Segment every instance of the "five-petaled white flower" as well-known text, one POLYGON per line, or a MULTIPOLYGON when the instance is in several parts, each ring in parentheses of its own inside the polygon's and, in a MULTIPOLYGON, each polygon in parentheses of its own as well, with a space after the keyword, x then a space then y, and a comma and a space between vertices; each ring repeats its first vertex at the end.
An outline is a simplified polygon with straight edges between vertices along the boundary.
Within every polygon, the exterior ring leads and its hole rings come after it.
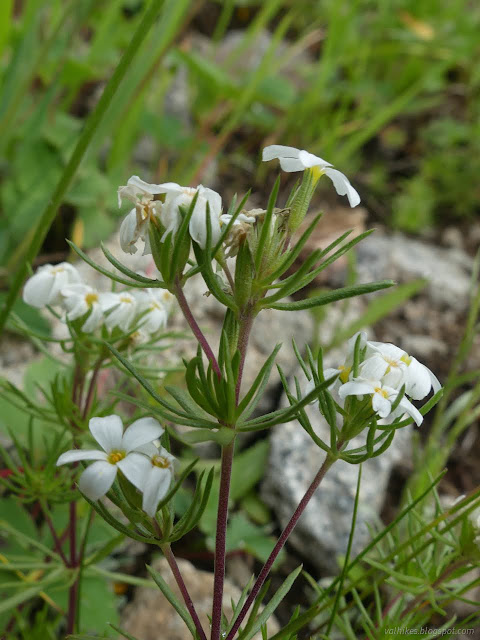
POLYGON ((105 293, 101 294, 101 305, 104 311, 108 313, 105 318, 105 324, 110 330, 118 326, 121 330, 126 332, 131 328, 137 313, 137 297, 128 291, 123 291, 118 293, 105 293))
POLYGON ((142 448, 142 453, 131 453, 136 470, 135 477, 130 481, 143 493, 142 504, 142 508, 151 518, 155 516, 160 501, 167 493, 173 477, 175 459, 167 450, 162 447, 158 448, 153 444, 149 444, 142 448))
POLYGON ((367 345, 366 358, 360 368, 360 376, 373 380, 382 379, 383 384, 399 389, 405 384, 405 394, 416 400, 421 400, 433 389, 434 393, 438 392, 442 386, 436 377, 427 367, 408 355, 405 351, 394 345, 389 343, 374 342, 368 341, 367 345))
POLYGON ((137 243, 139 239, 143 240, 145 244, 143 255, 151 254, 148 227, 151 218, 159 215, 163 207, 162 202, 154 199, 154 196, 163 193, 161 186, 147 183, 142 180, 137 176, 132 176, 128 181, 126 186, 119 187, 118 192, 118 202, 120 207, 123 199, 128 200, 134 204, 134 207, 124 219, 120 228, 120 243, 123 251, 130 254, 135 254, 137 251, 137 243))
POLYGON ((360 199, 359 195, 345 175, 339 171, 333 168, 331 164, 319 157, 312 154, 305 150, 300 150, 293 147, 278 145, 271 145, 263 149, 262 160, 267 162, 278 157, 282 169, 287 172, 292 172, 303 171, 306 169, 315 169, 319 178, 323 174, 328 176, 332 182, 338 194, 343 196, 346 195, 352 208, 360 204, 360 199))
POLYGON ((92 501, 97 500, 108 492, 112 485, 119 469, 130 482, 135 486, 141 483, 145 469, 144 461, 148 461, 151 450, 148 445, 161 436, 164 430, 154 418, 142 418, 133 422, 124 432, 121 417, 114 415, 101 418, 92 418, 89 423, 90 431, 103 450, 73 450, 63 453, 57 461, 57 466, 82 460, 95 460, 82 474, 79 481, 79 490, 92 501))
POLYGON ((98 328, 103 320, 103 310, 100 302, 101 296, 96 290, 86 284, 74 284, 68 285, 61 290, 63 300, 63 304, 67 312, 66 315, 67 319, 72 321, 89 314, 81 329, 87 333, 91 332, 98 328))
POLYGON ((160 219, 166 230, 163 239, 171 232, 175 234, 180 226, 182 218, 179 207, 183 207, 188 210, 197 192, 198 196, 189 225, 189 232, 192 239, 199 244, 202 249, 206 247, 207 235, 207 204, 209 208, 212 233, 212 246, 217 243, 221 233, 220 226, 220 219, 222 207, 222 200, 220 195, 213 190, 200 185, 196 188, 184 187, 174 183, 165 183, 157 186, 166 196, 164 205, 160 214, 160 219))
POLYGON ((57 265, 47 264, 38 268, 36 272, 26 283, 23 292, 23 300, 29 305, 37 308, 41 308, 47 305, 59 305, 62 301, 61 290, 67 285, 75 283, 79 283, 81 279, 75 267, 68 263, 64 262, 57 265))
POLYGON ((134 292, 138 305, 139 312, 145 314, 141 320, 143 330, 151 335, 166 327, 167 319, 168 319, 168 308, 171 303, 172 294, 166 290, 160 289, 146 289, 142 291, 134 292))
POLYGON ((397 408, 392 413, 392 405, 398 397, 399 391, 389 386, 384 384, 379 380, 375 381, 361 378, 357 378, 342 385, 339 389, 339 393, 340 397, 345 398, 348 396, 359 396, 360 400, 365 395, 371 395, 372 407, 381 419, 391 418, 388 422, 406 413, 420 426, 423 421, 423 417, 413 404, 405 397, 401 399, 397 408))

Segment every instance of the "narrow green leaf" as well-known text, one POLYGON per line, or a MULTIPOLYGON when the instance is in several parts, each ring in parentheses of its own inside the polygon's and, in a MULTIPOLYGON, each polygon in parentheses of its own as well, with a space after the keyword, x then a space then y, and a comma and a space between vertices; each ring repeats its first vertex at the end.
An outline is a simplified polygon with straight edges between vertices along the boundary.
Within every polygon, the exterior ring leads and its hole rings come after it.
POLYGON ((264 608, 252 626, 247 633, 243 633, 239 635, 239 640, 250 640, 261 628, 263 624, 265 624, 272 615, 280 603, 290 590, 295 580, 302 570, 303 566, 301 564, 299 567, 289 574, 276 593, 264 608))
POLYGON ((261 304, 261 306, 280 310, 295 311, 312 308, 325 305, 340 300, 360 295, 371 293, 395 285, 395 282, 391 280, 375 282, 346 287, 342 288, 307 299, 298 302, 269 304, 267 296, 261 304))
MULTIPOLYGON (((165 288, 165 283, 161 281, 143 276, 133 271, 118 261, 102 242, 101 247, 102 251, 109 262, 122 273, 138 283, 142 283, 144 289, 145 287, 152 288, 165 288)), ((78 253, 77 249, 73 243, 70 244, 78 253)))
POLYGON ((177 598, 161 575, 150 566, 146 564, 146 567, 153 579, 165 597, 183 620, 193 637, 195 637, 196 632, 194 623, 186 608, 177 598))

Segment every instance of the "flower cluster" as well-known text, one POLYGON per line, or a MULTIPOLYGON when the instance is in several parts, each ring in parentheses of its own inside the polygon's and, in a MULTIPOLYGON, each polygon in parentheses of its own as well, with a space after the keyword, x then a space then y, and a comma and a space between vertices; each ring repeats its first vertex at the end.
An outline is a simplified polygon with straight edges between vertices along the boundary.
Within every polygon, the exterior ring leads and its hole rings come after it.
POLYGON ((196 188, 183 187, 175 183, 165 183, 158 185, 146 183, 137 176, 131 176, 126 186, 121 186, 118 190, 118 201, 120 207, 124 199, 130 201, 134 206, 122 222, 120 229, 120 244, 124 252, 132 254, 136 253, 138 240, 142 240, 144 244, 144 255, 151 254, 151 250, 148 230, 149 222, 162 224, 162 242, 171 232, 174 236, 182 222, 181 207, 188 209, 198 192, 198 195, 189 225, 189 231, 191 238, 205 249, 207 237, 207 210, 209 210, 212 230, 212 243, 216 243, 220 236, 220 218, 222 210, 222 199, 218 193, 201 185, 196 188), (162 195, 163 201, 155 198, 162 195))
MULTIPOLYGON (((173 183, 151 184, 144 181, 137 176, 132 176, 125 185, 118 188, 118 202, 120 207, 124 199, 134 205, 120 226, 120 243, 123 251, 130 254, 136 254, 138 242, 142 241, 144 246, 143 255, 152 254, 149 232, 149 223, 154 224, 161 232, 161 243, 170 235, 175 236, 181 224, 182 212, 187 210, 196 196, 196 200, 189 224, 189 233, 192 240, 205 250, 207 239, 207 215, 210 216, 212 244, 216 244, 220 238, 222 226, 228 224, 232 217, 230 214, 222 214, 222 198, 217 192, 202 185, 195 187, 186 187, 173 183)), ((331 164, 306 151, 279 145, 272 145, 263 150, 263 162, 279 157, 282 170, 287 172, 308 170, 314 172, 316 181, 323 175, 329 177, 339 195, 346 195, 352 208, 360 203, 360 197, 344 174, 333 168, 331 164)), ((244 238, 257 218, 249 212, 239 214, 225 243, 231 257, 237 254, 239 244, 244 238)))
POLYGON ((95 501, 106 494, 114 483, 117 473, 121 472, 128 481, 143 494, 142 501, 142 509, 150 516, 154 516, 160 501, 167 493, 173 477, 173 470, 174 457, 162 447, 157 446, 156 442, 165 431, 154 418, 142 418, 133 422, 124 432, 121 417, 113 415, 101 418, 92 418, 89 423, 91 434, 101 447, 101 450, 71 450, 62 454, 57 461, 57 466, 87 460, 95 461, 82 474, 79 481, 79 489, 90 500, 95 501))
MULTIPOLYGON (((330 390, 336 393, 341 402, 351 395, 362 400, 364 396, 370 396, 373 410, 384 424, 390 424, 406 414, 412 418, 418 426, 423 422, 423 416, 406 396, 414 400, 420 400, 426 397, 433 388, 435 394, 442 387, 434 374, 424 365, 393 344, 367 341, 366 334, 362 332, 350 339, 345 363, 336 369, 328 368, 323 373, 325 380, 337 376, 335 380, 330 386, 330 390), (359 360, 357 374, 354 376, 354 355, 358 348, 359 360), (404 396, 398 401, 398 397, 403 388, 404 396)), ((308 390, 314 389, 313 381, 310 381, 308 390)))
POLYGON ((26 283, 23 293, 23 298, 26 303, 37 308, 42 308, 48 305, 62 308, 68 321, 84 319, 81 329, 86 333, 91 333, 104 324, 110 331, 117 327, 124 332, 132 330, 136 325, 140 325, 142 334, 149 335, 155 334, 166 326, 169 311, 174 297, 169 291, 162 289, 126 290, 118 292, 99 292, 90 286, 82 282, 80 274, 72 265, 65 262, 54 266, 48 264, 41 267, 26 283))

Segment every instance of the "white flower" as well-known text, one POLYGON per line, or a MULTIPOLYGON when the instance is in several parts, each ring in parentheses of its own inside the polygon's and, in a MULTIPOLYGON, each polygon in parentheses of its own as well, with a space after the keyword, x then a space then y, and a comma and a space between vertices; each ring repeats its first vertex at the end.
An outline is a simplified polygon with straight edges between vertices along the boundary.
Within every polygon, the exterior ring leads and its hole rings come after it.
POLYGON ((103 450, 72 450, 62 454, 57 461, 57 466, 82 460, 95 460, 82 474, 79 481, 79 489, 91 500, 97 500, 108 492, 114 481, 119 468, 132 485, 137 486, 144 474, 146 456, 139 453, 145 450, 145 446, 161 436, 164 430, 154 418, 143 418, 134 422, 124 432, 121 417, 114 415, 101 418, 92 418, 89 423, 90 431, 103 450))
POLYGON ((127 332, 131 327, 137 313, 137 299, 131 292, 124 291, 117 293, 102 293, 100 300, 101 306, 104 311, 109 312, 105 319, 105 323, 110 330, 118 326, 122 331, 127 332))
POLYGON ((183 187, 175 183, 166 183, 157 186, 166 194, 165 202, 160 214, 160 219, 166 230, 163 239, 171 232, 175 235, 181 223, 181 215, 179 207, 183 206, 187 211, 197 191, 199 195, 189 224, 189 232, 192 239, 199 244, 202 249, 206 247, 207 233, 207 203, 209 207, 212 232, 212 246, 217 243, 221 233, 220 226, 220 218, 222 206, 221 196, 216 192, 199 184, 198 188, 183 187))
POLYGON ((134 204, 134 207, 124 219, 120 228, 120 242, 122 250, 127 253, 132 254, 137 252, 137 243, 139 239, 143 240, 145 244, 143 256, 151 253, 148 231, 149 220, 153 217, 158 216, 163 206, 160 201, 154 200, 154 196, 163 192, 160 185, 146 183, 137 176, 132 176, 128 181, 127 185, 119 187, 118 192, 118 202, 120 207, 123 199, 128 200, 134 204))
POLYGON ((262 160, 267 162, 278 157, 282 169, 287 172, 304 171, 302 170, 317 168, 318 177, 324 174, 328 176, 332 182, 338 194, 347 196, 351 207, 357 206, 360 202, 360 198, 357 192, 352 186, 346 176, 338 170, 332 168, 332 165, 321 158, 310 153, 304 150, 299 150, 295 148, 281 145, 272 145, 263 149, 262 160))
POLYGON ((360 370, 361 377, 371 379, 381 379, 384 384, 399 389, 405 383, 405 394, 416 400, 421 400, 433 389, 434 393, 438 392, 441 386, 437 378, 429 369, 398 347, 389 343, 374 342, 368 341, 367 346, 366 359, 362 364, 360 370))
POLYGON ((130 454, 135 457, 135 464, 138 471, 135 475, 135 480, 131 482, 143 493, 142 508, 151 517, 155 516, 159 502, 167 493, 173 477, 174 471, 174 463, 175 459, 167 450, 162 447, 159 449, 153 444, 144 446, 141 453, 130 454))
POLYGON ((157 332, 165 327, 168 319, 168 309, 167 305, 171 305, 170 298, 173 297, 167 290, 160 289, 146 289, 143 291, 133 292, 138 302, 138 310, 140 313, 145 312, 141 320, 142 324, 142 329, 146 332, 152 334, 157 332))
POLYGON ((364 395, 371 395, 372 399, 372 408, 377 413, 380 418, 384 419, 388 417, 392 420, 406 413, 413 418, 419 427, 423 421, 423 417, 413 404, 405 397, 401 399, 396 410, 392 414, 392 405, 398 397, 398 390, 383 384, 380 380, 374 381, 361 378, 357 378, 342 385, 339 390, 340 397, 345 398, 348 396, 359 396, 361 400, 364 395))
POLYGON ((57 265, 47 264, 38 268, 36 272, 26 283, 23 292, 23 300, 31 306, 41 308, 47 305, 57 305, 62 302, 61 291, 66 285, 81 282, 81 278, 75 267, 68 263, 64 262, 57 265))
POLYGON ((67 312, 66 317, 70 320, 74 320, 82 317, 89 313, 89 315, 82 327, 83 331, 88 333, 93 331, 99 327, 103 320, 103 311, 100 302, 100 294, 90 286, 83 284, 72 284, 62 288, 61 292, 63 299, 63 304, 67 312))

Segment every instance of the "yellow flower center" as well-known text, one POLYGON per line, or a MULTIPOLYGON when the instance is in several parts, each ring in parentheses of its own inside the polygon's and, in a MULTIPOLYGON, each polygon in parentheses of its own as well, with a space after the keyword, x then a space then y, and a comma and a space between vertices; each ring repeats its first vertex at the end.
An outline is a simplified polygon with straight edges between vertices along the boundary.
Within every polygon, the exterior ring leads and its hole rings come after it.
POLYGON ((60 266, 56 266, 51 269, 51 274, 57 274, 62 272, 65 271, 64 267, 60 266))
POLYGON ((171 464, 169 459, 164 456, 158 455, 156 455, 151 458, 152 465, 161 468, 165 469, 170 467, 171 464))
POLYGON ((408 366, 411 364, 412 360, 413 359, 409 357, 408 354, 405 354, 399 359, 403 362, 408 366))
POLYGON ((117 450, 116 451, 112 451, 108 456, 107 460, 110 464, 114 465, 126 457, 126 455, 125 451, 121 451, 117 450))
POLYGON ((386 390, 385 390, 380 387, 373 388, 375 392, 380 394, 381 395, 385 398, 388 398, 388 394, 386 390))
POLYGON ((93 292, 91 293, 86 294, 85 299, 86 304, 90 307, 96 302, 98 302, 98 294, 93 292))
POLYGON ((128 296, 122 296, 121 295, 120 300, 122 303, 126 303, 130 304, 132 303, 132 299, 128 296))
POLYGON ((318 181, 321 176, 325 174, 324 169, 323 169, 318 165, 315 166, 310 168, 310 170, 312 173, 313 177, 315 181, 318 181))
POLYGON ((339 377, 342 383, 346 383, 348 380, 352 367, 346 367, 342 365, 341 364, 338 368, 341 372, 341 373, 339 377))

